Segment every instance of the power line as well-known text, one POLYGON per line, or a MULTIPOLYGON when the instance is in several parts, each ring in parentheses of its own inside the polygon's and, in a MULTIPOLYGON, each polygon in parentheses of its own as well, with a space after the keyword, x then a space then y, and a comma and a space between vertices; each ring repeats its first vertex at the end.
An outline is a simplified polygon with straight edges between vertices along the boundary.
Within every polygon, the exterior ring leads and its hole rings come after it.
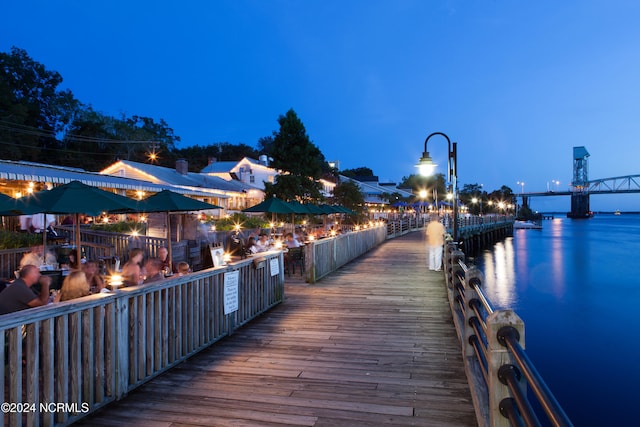
MULTIPOLYGON (((124 153, 117 152, 115 153, 93 152, 75 150, 71 149, 63 148, 52 148, 48 147, 44 148, 36 146, 25 146, 23 145, 19 148, 22 150, 27 149, 42 150, 62 152, 77 154, 85 154, 94 156, 117 157, 115 156, 126 154, 124 153)), ((12 146, 16 145, 16 142, 0 141, 0 145, 10 145, 12 146)))
MULTIPOLYGON (((0 129, 15 133, 28 134, 26 135, 45 137, 57 139, 55 132, 43 130, 35 127, 0 120, 0 129)), ((66 134, 65 139, 70 141, 79 142, 87 142, 111 144, 147 144, 158 143, 154 140, 119 140, 100 137, 95 137, 70 134, 66 134)))

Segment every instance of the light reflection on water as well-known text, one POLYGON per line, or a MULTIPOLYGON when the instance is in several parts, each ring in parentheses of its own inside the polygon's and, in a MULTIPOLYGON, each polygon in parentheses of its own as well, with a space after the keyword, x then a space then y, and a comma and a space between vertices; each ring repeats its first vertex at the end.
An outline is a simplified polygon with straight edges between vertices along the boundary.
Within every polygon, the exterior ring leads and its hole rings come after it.
POLYGON ((640 370, 636 367, 640 357, 640 342, 634 337, 640 326, 637 308, 640 304, 640 277, 636 268, 640 245, 640 215, 601 216, 586 220, 571 220, 563 218, 543 222, 543 230, 515 230, 514 237, 499 243, 491 250, 485 251, 475 261, 485 275, 485 292, 495 307, 513 309, 525 322, 526 349, 537 368, 575 425, 638 425, 631 408, 637 406, 636 384, 640 383, 640 370))
POLYGON ((492 251, 484 251, 482 255, 483 263, 482 262, 485 278, 485 288, 488 294, 492 295, 492 302, 495 307, 512 307, 518 294, 513 291, 515 283, 515 274, 513 248, 513 238, 507 238, 504 242, 500 242, 495 245, 492 251))

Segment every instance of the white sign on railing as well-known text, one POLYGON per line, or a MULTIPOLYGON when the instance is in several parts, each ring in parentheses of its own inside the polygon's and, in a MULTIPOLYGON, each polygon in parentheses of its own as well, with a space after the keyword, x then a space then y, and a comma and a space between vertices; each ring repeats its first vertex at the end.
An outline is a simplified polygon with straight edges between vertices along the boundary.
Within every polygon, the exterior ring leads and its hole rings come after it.
POLYGON ((229 314, 238 310, 239 306, 238 299, 238 295, 239 271, 232 271, 224 274, 224 313, 225 315, 229 314))
POLYGON ((271 276, 275 276, 279 274, 279 259, 277 258, 274 258, 270 259, 270 266, 271 276))

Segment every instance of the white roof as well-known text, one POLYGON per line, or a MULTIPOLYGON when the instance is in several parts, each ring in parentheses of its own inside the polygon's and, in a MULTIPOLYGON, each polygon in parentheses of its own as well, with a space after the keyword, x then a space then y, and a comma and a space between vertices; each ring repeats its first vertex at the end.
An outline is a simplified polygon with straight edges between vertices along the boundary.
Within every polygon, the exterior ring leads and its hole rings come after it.
POLYGON ((56 184, 65 184, 75 180, 91 186, 115 189, 156 192, 167 189, 178 193, 202 197, 213 197, 228 198, 221 194, 208 191, 193 190, 170 185, 158 184, 136 179, 106 175, 95 172, 86 171, 82 169, 22 161, 0 160, 0 179, 41 182, 50 182, 56 184))

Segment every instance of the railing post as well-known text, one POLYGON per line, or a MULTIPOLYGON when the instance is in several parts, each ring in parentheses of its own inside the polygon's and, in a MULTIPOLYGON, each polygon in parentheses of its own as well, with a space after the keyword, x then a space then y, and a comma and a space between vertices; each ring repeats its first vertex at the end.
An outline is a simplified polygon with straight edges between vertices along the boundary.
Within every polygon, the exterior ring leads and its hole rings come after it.
POLYGON ((508 419, 501 414, 500 409, 500 405, 503 399, 511 397, 508 387, 499 380, 498 373, 500 368, 504 365, 515 365, 512 355, 505 346, 501 344, 498 338, 498 331, 503 327, 510 326, 516 329, 520 337, 519 342, 524 349, 524 323, 520 317, 511 310, 499 310, 489 315, 486 320, 487 328, 488 352, 488 374, 489 382, 488 386, 489 396, 489 409, 490 425, 494 427, 507 427, 511 425, 508 419))
POLYGON ((128 392, 129 364, 129 299, 126 295, 118 294, 116 290, 116 332, 115 343, 116 361, 115 396, 117 400, 123 398, 128 392))
POLYGON ((468 321, 464 323, 463 346, 463 355, 466 357, 475 357, 475 353, 474 348, 470 341, 471 336, 476 335, 473 327, 469 325, 469 319, 477 316, 471 305, 471 301, 478 298, 477 293, 473 285, 475 284, 482 285, 484 282, 484 276, 480 270, 474 266, 469 268, 465 274, 465 318, 468 321))
POLYGON ((447 287, 452 310, 454 309, 453 304, 457 295, 456 290, 456 285, 461 284, 457 277, 460 272, 462 276, 464 272, 458 261, 465 261, 465 254, 457 248, 456 242, 448 242, 446 245, 446 250, 450 255, 447 257, 448 261, 445 266, 445 271, 447 287))

